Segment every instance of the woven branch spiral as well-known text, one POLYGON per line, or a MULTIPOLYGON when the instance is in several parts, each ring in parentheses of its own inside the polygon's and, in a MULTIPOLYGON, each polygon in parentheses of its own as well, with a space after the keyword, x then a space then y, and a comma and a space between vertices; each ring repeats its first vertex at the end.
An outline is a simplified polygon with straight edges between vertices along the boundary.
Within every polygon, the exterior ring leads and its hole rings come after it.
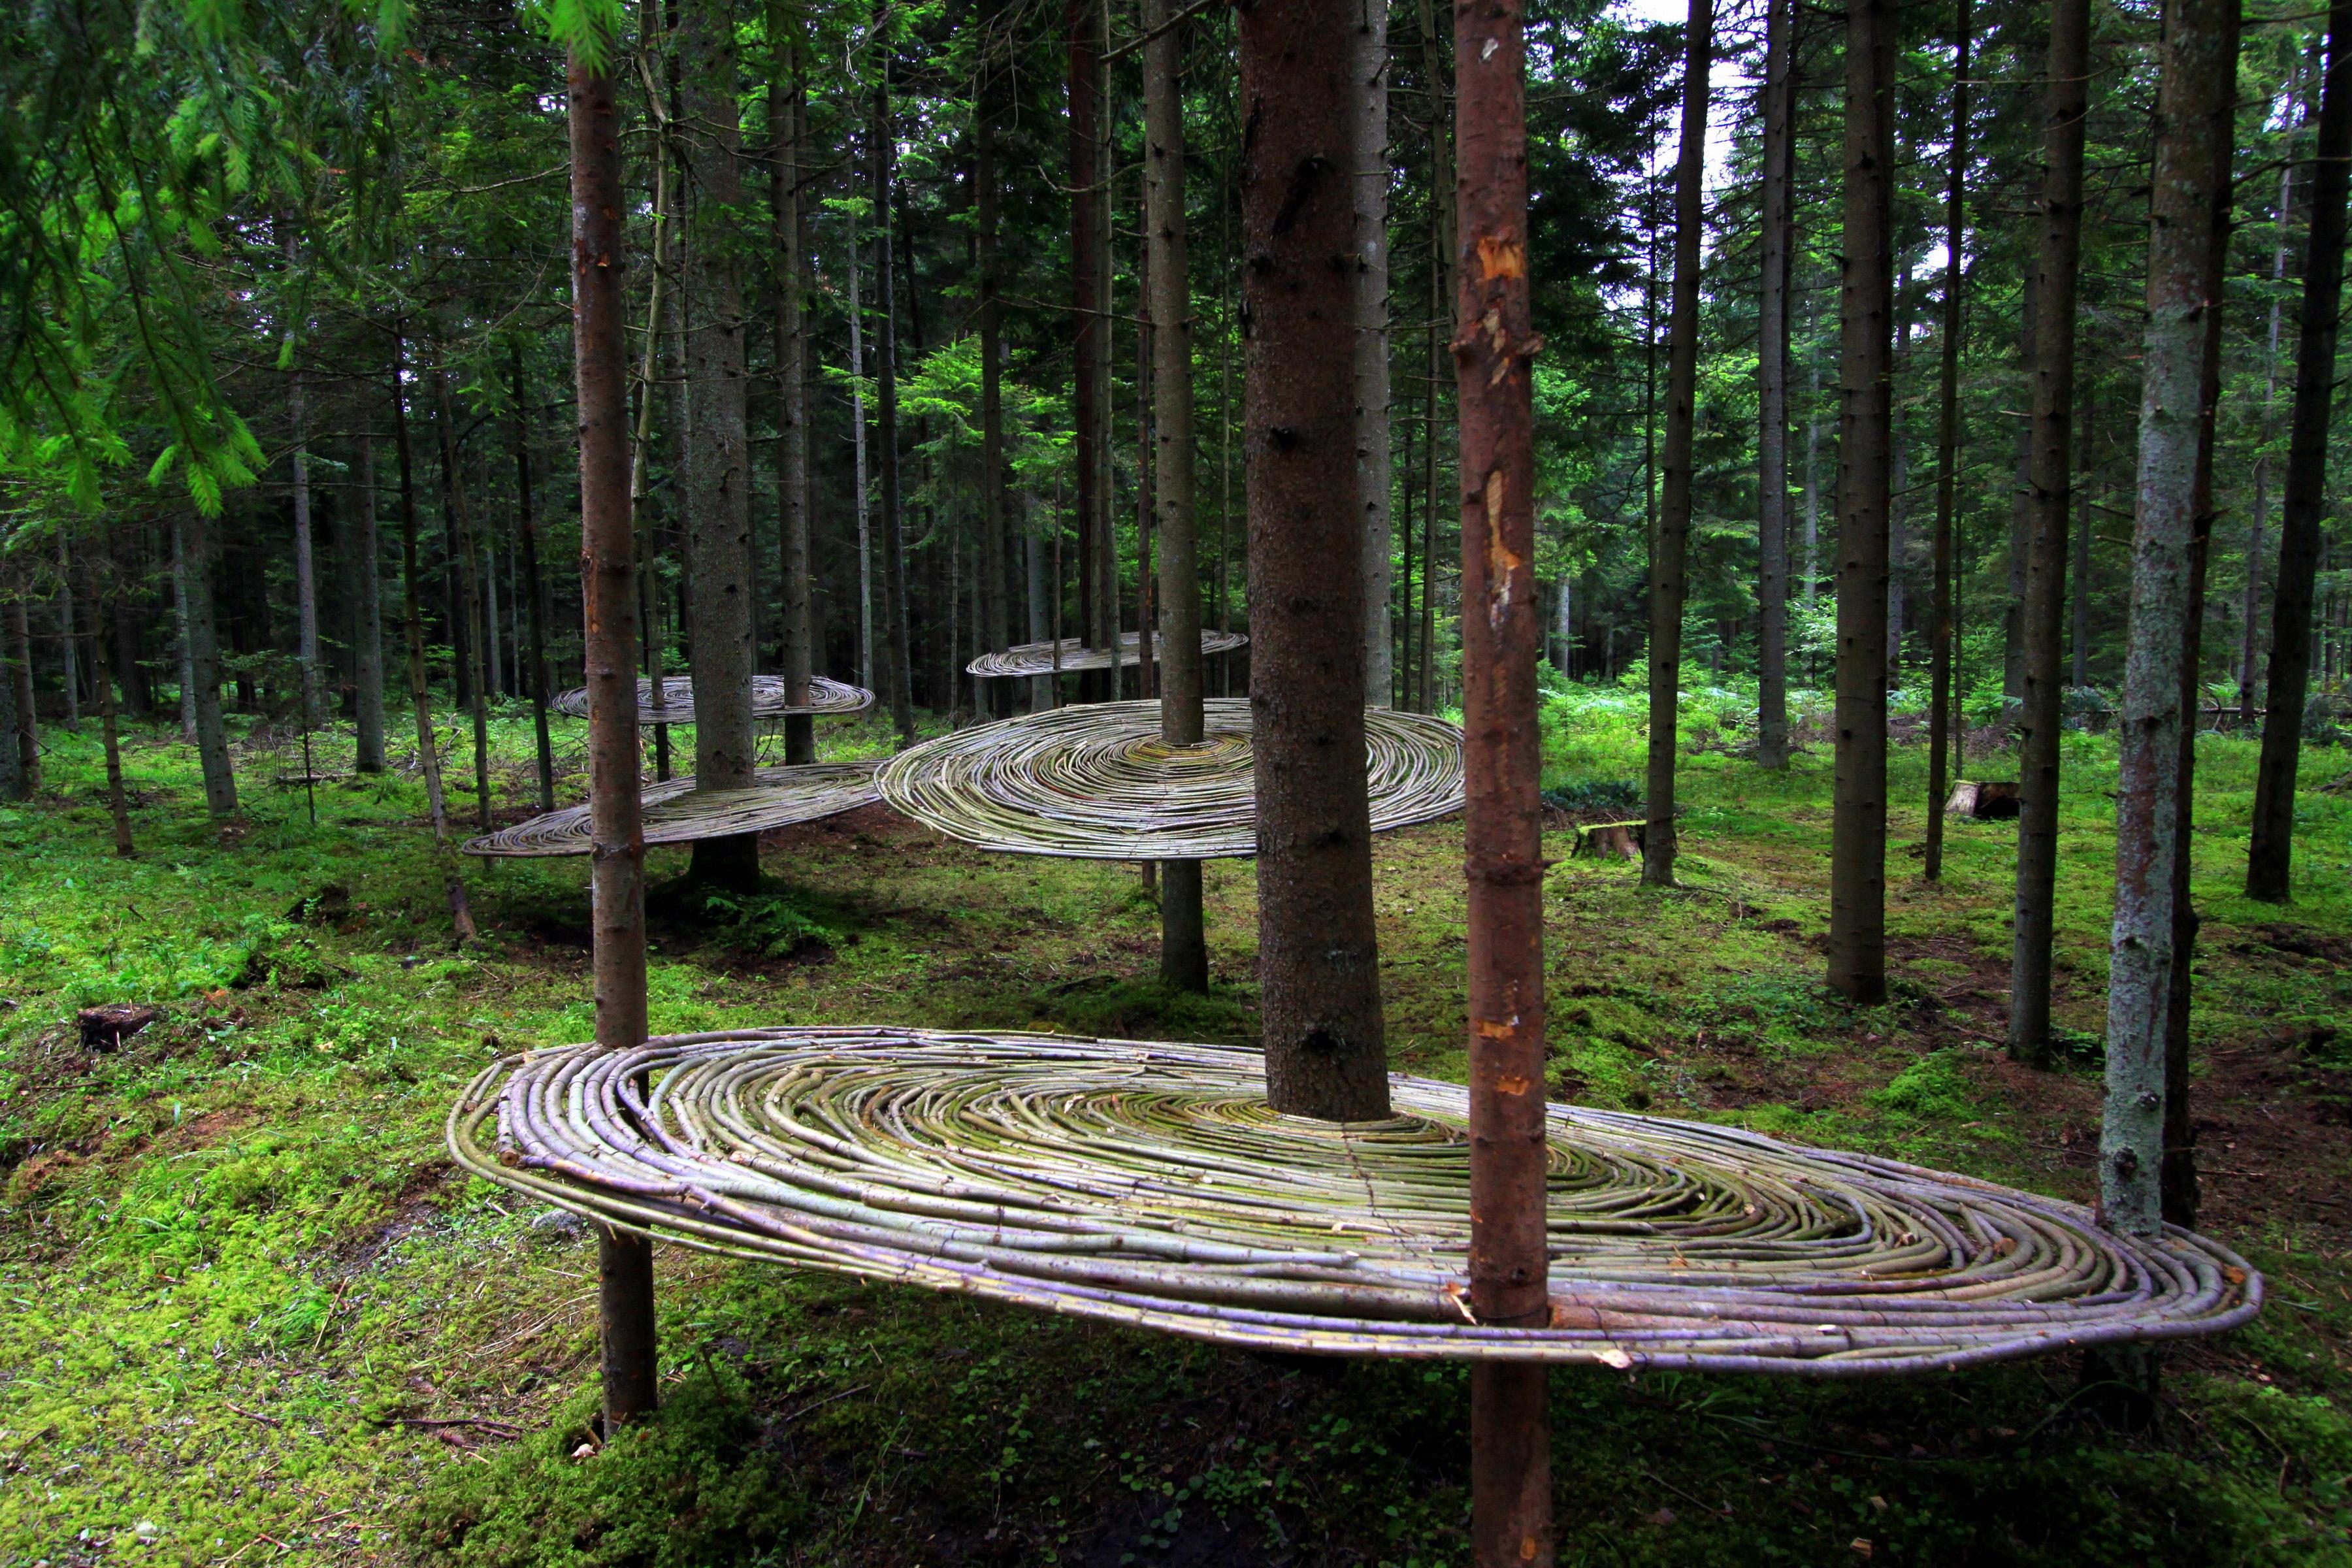
MULTIPOLYGON (((643 788, 644 842, 655 846, 757 832, 827 816, 876 802, 880 796, 874 784, 875 762, 765 767, 755 770, 750 788, 699 790, 691 775, 643 788)), ((465 853, 488 858, 520 858, 585 855, 593 848, 591 806, 583 805, 547 814, 464 844, 465 853)))
MULTIPOLYGON (((1060 638, 1058 665, 1055 655, 1056 644, 1051 640, 1022 644, 978 657, 966 666, 966 673, 978 677, 1034 677, 1082 671, 1108 668, 1112 662, 1108 649, 1087 647, 1078 637, 1060 638)), ((1225 654, 1247 644, 1246 634, 1203 629, 1201 635, 1201 650, 1203 657, 1225 654)), ((1118 635, 1118 662, 1123 668, 1140 664, 1140 641, 1139 633, 1125 632, 1118 635)))
MULTIPOLYGON (((886 764, 877 781, 889 804, 937 830, 985 849, 1058 857, 1124 859, 1200 859, 1255 855, 1255 811, 1247 700, 1220 699, 1204 703, 1204 740, 1195 746, 1171 747, 1160 740, 1160 710, 1157 700, 1078 705, 950 732, 900 753, 886 764)), ((1441 817, 1461 809, 1465 797, 1460 729, 1440 719, 1391 710, 1368 710, 1365 716, 1372 829, 1380 831, 1441 817)))
MULTIPOLYGON (((790 704, 783 678, 759 675, 753 679, 752 717, 765 719, 796 715, 844 717, 869 709, 877 700, 870 690, 822 677, 810 679, 810 701, 804 705, 790 704)), ((642 677, 637 683, 640 724, 692 724, 695 721, 691 677, 678 676, 663 679, 664 707, 656 707, 652 679, 642 677)), ((588 692, 585 687, 564 691, 551 701, 550 709, 583 719, 588 716, 588 692)))
POLYGON ((866 1028, 782 1027, 657 1039, 636 1050, 549 1049, 494 1064, 471 1083, 446 1125, 453 1155, 472 1173, 587 1217, 727 1254, 919 1285, 1253 1348, 1355 1355, 1507 1359, 1838 1376, 1954 1367, 2090 1344, 2209 1335, 2247 1321, 2261 1305, 2262 1279, 2226 1247, 2177 1229, 2154 1243, 2105 1232, 2081 1206, 1883 1159, 1798 1147, 1735 1129, 1553 1104, 1549 1109, 1550 1324, 1538 1329, 1479 1326, 1465 1308, 1468 1186, 1465 1089, 1454 1084, 1392 1077, 1393 1121, 1339 1125, 1273 1113, 1255 1054, 1204 1046, 866 1028))

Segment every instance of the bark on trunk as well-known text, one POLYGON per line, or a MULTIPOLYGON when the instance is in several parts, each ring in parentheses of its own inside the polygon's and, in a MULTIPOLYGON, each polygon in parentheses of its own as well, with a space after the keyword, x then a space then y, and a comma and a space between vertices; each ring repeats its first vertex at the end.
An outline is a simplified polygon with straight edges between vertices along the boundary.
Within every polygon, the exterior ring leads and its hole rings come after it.
POLYGON ((2326 505, 2326 445, 2336 385, 2348 183, 2352 177, 2352 4, 2337 3, 2329 10, 2327 62, 2319 112, 2289 447, 2281 516, 2263 731, 2246 882, 2247 896, 2266 902, 2285 902, 2291 896, 2294 790, 2313 653, 2314 593, 2326 505))
MULTIPOLYGON (((1103 447, 1108 395, 1109 327, 1100 257, 1105 249, 1107 203, 1101 163, 1103 67, 1100 60, 1103 15, 1100 0, 1068 0, 1065 14, 1069 52, 1069 150, 1072 236, 1073 437, 1077 529, 1078 635, 1084 647, 1115 647, 1115 603, 1104 604, 1106 584, 1098 566, 1108 509, 1103 447)), ((1079 679, 1081 700, 1095 700, 1118 689, 1116 668, 1108 677, 1089 672, 1079 679)))
POLYGON ((392 385, 402 534, 404 625, 411 701, 417 741, 419 766, 423 773, 436 844, 446 838, 446 808, 425 663, 414 465, 403 383, 404 353, 401 328, 394 326, 392 385))
POLYGON ((874 276, 879 313, 876 336, 876 369, 881 500, 878 547, 882 552, 887 668, 882 675, 892 721, 902 748, 914 740, 898 453, 895 298, 889 213, 895 153, 887 60, 875 90, 869 143, 872 205, 877 216, 874 276))
POLYGON ((1356 291, 1332 262, 1350 252, 1355 207, 1349 172, 1354 150, 1352 57, 1334 0, 1270 0, 1240 15, 1242 146, 1250 600, 1255 609, 1252 696, 1260 899, 1260 981, 1269 1098, 1277 1110, 1341 1121, 1385 1117, 1389 1104, 1371 888, 1363 698, 1361 537, 1352 356, 1359 316, 1356 291))
POLYGON ((1875 1005, 1885 994, 1884 948, 1886 810, 1886 640, 1890 508, 1893 95, 1895 18, 1893 0, 1853 0, 1847 9, 1841 305, 1841 403, 1835 729, 1829 984, 1852 1002, 1875 1005))
MULTIPOLYGON (((792 42, 793 7, 780 0, 771 0, 770 30, 777 50, 770 89, 771 200, 777 304, 773 351, 778 386, 777 453, 780 598, 777 668, 792 703, 806 702, 815 661, 812 631, 804 233, 801 191, 804 109, 798 43, 792 42)), ((815 760, 813 718, 794 714, 784 721, 785 763, 804 765, 815 760)))
POLYGON ((1677 847, 1675 812, 1680 663, 1687 576, 1687 547, 1693 500, 1693 458, 1701 260, 1703 181, 1713 16, 1712 0, 1691 0, 1688 10, 1675 205, 1674 270, 1668 327, 1667 404, 1660 504, 1651 543, 1647 766, 1647 828, 1641 880, 1645 887, 1672 888, 1677 847))
POLYGON ((1360 324, 1354 346, 1354 371, 1359 419, 1358 480, 1364 521, 1361 552, 1365 609, 1365 700, 1368 707, 1388 707, 1394 701, 1391 610, 1392 558, 1391 385, 1389 311, 1390 262, 1388 241, 1389 0, 1355 0, 1349 24, 1358 98, 1350 119, 1358 137, 1349 165, 1355 205, 1355 279, 1359 292, 1360 324))
POLYGON ((216 822, 235 816, 239 806, 220 699, 221 669, 215 626, 209 521, 194 510, 183 516, 179 527, 182 571, 187 600, 184 636, 187 638, 194 691, 196 742, 208 813, 216 822))
POLYGON ((1786 616, 1790 496, 1788 481, 1788 398, 1790 255, 1794 237, 1791 43, 1793 0, 1766 0, 1766 60, 1762 100, 1761 279, 1759 295, 1759 765, 1781 770, 1788 764, 1786 697, 1786 616))
MULTIPOLYGON (((574 49, 567 64, 572 211, 572 257, 582 505, 584 657, 589 691, 595 1037, 604 1049, 632 1049, 646 1038, 646 1004, 644 879, 635 671, 638 604, 626 411, 619 133, 612 78, 574 49)), ((604 1422, 607 1432, 652 1413, 657 1402, 656 1347, 650 1244, 641 1237, 599 1226, 600 1322, 604 1422)))
POLYGON ((2041 206, 2031 411, 2025 594, 2021 626, 2023 651, 2020 752, 2021 802, 2014 902, 2012 973, 2008 1046, 2011 1057, 2039 1066, 2048 1061, 2060 780, 2063 620, 2071 492, 2077 280, 2083 204, 2083 166, 2090 9, 2088 0, 2053 0, 2044 133, 2044 188, 2041 206))
POLYGON ((77 728, 81 719, 81 679, 78 650, 79 639, 72 568, 67 542, 61 535, 57 542, 57 563, 59 584, 58 605, 58 647, 62 694, 66 708, 66 724, 69 730, 77 728))
POLYGON ((108 618, 102 608, 107 600, 110 570, 110 552, 100 545, 96 561, 86 554, 84 563, 92 610, 92 666, 97 678, 97 694, 101 725, 102 752, 113 847, 118 857, 131 857, 134 849, 121 763, 117 703, 108 618))
POLYGON ((551 605, 541 562, 538 521, 535 513, 530 458, 532 423, 527 398, 520 344, 511 347, 512 392, 515 409, 515 448, 518 518, 523 582, 521 590, 527 612, 527 643, 518 645, 518 658, 527 660, 526 679, 533 710, 536 765, 541 811, 555 810, 552 745, 548 711, 550 679, 545 651, 545 627, 551 616, 551 605))
POLYGON ((437 411, 436 429, 444 489, 445 523, 453 524, 451 548, 458 558, 460 592, 457 610, 463 630, 457 652, 465 675, 473 736, 478 826, 487 834, 492 827, 487 721, 487 677, 484 648, 494 630, 485 611, 478 544, 457 463, 454 410, 442 365, 436 361, 432 374, 437 411))
MULTIPOLYGON (((1180 71, 1185 31, 1171 23, 1171 0, 1143 0, 1142 23, 1151 40, 1144 47, 1146 225, 1154 422, 1152 426, 1159 578, 1157 626, 1162 741, 1174 747, 1197 744, 1203 734, 1203 694, 1195 492, 1192 325, 1185 196, 1186 149, 1180 71)), ((1205 991, 1208 983, 1200 861, 1171 861, 1163 867, 1161 899, 1162 978, 1181 990, 1205 991)), ((998 470, 992 463, 987 478, 992 497, 998 470)))
MULTIPOLYGON (((740 247, 732 226, 742 202, 733 0, 687 0, 677 27, 684 117, 696 132, 688 141, 687 166, 693 190, 686 252, 686 511, 698 788, 748 788, 754 768, 752 603, 755 594, 751 520, 745 334, 740 247)), ((756 833, 696 840, 689 876, 699 884, 748 890, 760 878, 756 833)))
MULTIPOLYGON (((302 723, 307 728, 323 717, 322 684, 320 680, 318 597, 313 550, 312 501, 307 447, 307 408, 303 376, 298 361, 293 370, 289 393, 289 408, 294 443, 290 458, 294 569, 298 615, 298 652, 302 723)), ((299 353, 299 344, 289 343, 289 352, 299 353)))
MULTIPOLYGON (((1532 1327, 1548 1321, 1542 876, 1535 663, 1541 633, 1534 577, 1532 357, 1539 342, 1532 327, 1528 243, 1523 16, 1518 0, 1457 11, 1455 68, 1460 95, 1459 274, 1454 345, 1459 401, 1466 814, 1465 829, 1471 1150, 1470 1310, 1483 1322, 1532 1327)), ((1480 1363, 1472 1380, 1472 1546, 1477 1568, 1553 1562, 1546 1370, 1538 1363, 1480 1363)), ((1692 5, 1696 94, 1703 115, 1708 0, 1692 5)))
POLYGON ((356 740, 354 770, 363 773, 382 773, 385 768, 383 645, 380 549, 375 469, 375 450, 373 432, 363 432, 359 440, 358 524, 353 530, 354 647, 353 652, 356 740))
MULTIPOLYGON (((1005 648, 1012 641, 1008 597, 1006 465, 1002 396, 1003 342, 999 267, 1000 194, 995 146, 996 121, 1004 109, 1003 68, 992 54, 985 54, 975 92, 973 175, 976 210, 975 262, 979 346, 982 358, 982 521, 978 641, 984 650, 1005 648)), ((1012 711, 1013 682, 993 680, 982 683, 992 717, 1007 717, 1012 711)), ((1001 8, 990 8, 991 24, 1001 20, 1001 8)))
POLYGON ((1942 308, 1937 462, 1933 549, 1929 787, 1923 875, 1929 881, 1940 880, 1944 850, 1944 807, 1950 780, 1948 758, 1955 641, 1954 536, 1960 426, 1958 375, 1963 324, 1964 203, 1970 110, 1971 0, 1957 0, 1955 26, 1951 131, 1947 175, 1945 240, 1947 254, 1942 308))
POLYGON ((2130 626, 2119 733, 2116 904, 2110 962, 2105 1100, 2100 1145, 2102 1211, 2110 1228, 2151 1239, 2161 1234, 2159 1180, 2163 1161, 2166 1013, 2172 973, 2183 715, 2182 687, 2198 502, 2197 472, 2209 337, 2207 315, 2221 307, 2208 293, 2217 186, 2227 179, 2227 155, 2212 126, 2233 92, 2238 0, 2176 0, 2162 52, 2151 217, 2130 626))
POLYGON ((31 795, 21 748, 18 717, 19 697, 15 639, 11 637, 0 644, 0 800, 23 801, 31 795))

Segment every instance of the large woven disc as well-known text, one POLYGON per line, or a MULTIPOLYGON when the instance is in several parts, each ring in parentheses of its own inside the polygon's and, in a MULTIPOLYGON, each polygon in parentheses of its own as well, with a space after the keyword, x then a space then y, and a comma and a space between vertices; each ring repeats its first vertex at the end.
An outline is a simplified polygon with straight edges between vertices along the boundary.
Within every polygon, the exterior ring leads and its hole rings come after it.
MULTIPOLYGON (((760 767, 750 788, 732 790, 698 790, 691 775, 644 787, 644 840, 649 847, 756 832, 823 817, 876 802, 879 796, 874 784, 875 762, 760 767)), ((464 852, 490 858, 586 855, 592 848, 591 807, 583 805, 546 814, 493 834, 467 840, 464 852)))
MULTIPOLYGON (((1157 700, 1082 705, 1046 710, 952 732, 901 752, 884 766, 877 782, 891 805, 944 833, 984 848, 1060 857, 1123 859, 1196 859, 1255 855, 1255 818, 1248 701, 1233 698, 1206 702, 1203 742, 1174 749, 1161 742, 1157 700)), ((1366 710, 1371 827, 1377 832, 1440 817, 1460 809, 1465 799, 1461 731, 1444 720, 1391 710, 1366 710)))
MULTIPOLYGON (((796 706, 789 702, 784 680, 781 677, 759 676, 753 679, 753 718, 766 719, 802 714, 835 717, 851 715, 871 707, 876 699, 870 690, 822 677, 811 678, 809 703, 796 706)), ((677 676, 663 679, 664 707, 655 707, 651 679, 641 678, 637 683, 640 723, 691 724, 695 721, 691 677, 677 676)), ((582 688, 564 691, 551 701, 550 708, 578 718, 588 716, 588 689, 582 688)))
POLYGON ((1268 1350, 1419 1357, 1498 1358, 1841 1375, 1949 1367, 2088 1344, 2213 1333, 2248 1320, 2261 1303, 2261 1279, 2229 1249, 2179 1229, 2152 1243, 2107 1233, 2079 1205, 1881 1159, 1803 1148, 1730 1128, 1555 1105, 1549 1107, 1549 1327, 1508 1329, 1475 1324, 1465 1304, 1468 1220, 1466 1091, 1458 1085, 1392 1077, 1393 1121, 1342 1126, 1272 1113, 1256 1054, 1213 1047, 869 1028, 775 1028, 662 1039, 624 1053, 581 1046, 506 1059, 474 1079, 447 1123, 452 1153, 473 1173, 593 1218, 723 1252, 917 1284, 1268 1350))
MULTIPOLYGON (((966 666, 966 672, 977 677, 1033 677, 1090 670, 1110 668, 1111 658, 1108 649, 1086 647, 1078 637, 1060 638, 1058 666, 1053 640, 1022 644, 978 657, 966 666)), ((1243 647, 1249 640, 1244 634, 1203 629, 1201 635, 1201 651, 1204 657, 1223 654, 1243 647)), ((1118 634, 1118 663, 1125 668, 1140 664, 1140 638, 1134 631, 1118 634)))

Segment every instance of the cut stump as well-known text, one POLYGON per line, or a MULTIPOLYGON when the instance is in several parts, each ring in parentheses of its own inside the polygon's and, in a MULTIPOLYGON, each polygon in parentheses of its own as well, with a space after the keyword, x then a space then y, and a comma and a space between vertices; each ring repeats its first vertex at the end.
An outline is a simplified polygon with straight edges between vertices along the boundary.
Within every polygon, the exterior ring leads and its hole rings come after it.
POLYGON ((2020 784, 2016 781, 1959 781, 1946 804, 1946 815, 1962 816, 1977 820, 2015 819, 2019 816, 2021 808, 2020 784))
POLYGON ((81 1047, 89 1050, 110 1051, 118 1049, 122 1041, 138 1034, 156 1019, 159 1009, 140 1005, 114 1004, 82 1009, 77 1015, 81 1047))
POLYGON ((1617 822, 1580 825, 1571 851, 1571 858, 1617 858, 1638 862, 1643 856, 1646 823, 1641 819, 1617 822))

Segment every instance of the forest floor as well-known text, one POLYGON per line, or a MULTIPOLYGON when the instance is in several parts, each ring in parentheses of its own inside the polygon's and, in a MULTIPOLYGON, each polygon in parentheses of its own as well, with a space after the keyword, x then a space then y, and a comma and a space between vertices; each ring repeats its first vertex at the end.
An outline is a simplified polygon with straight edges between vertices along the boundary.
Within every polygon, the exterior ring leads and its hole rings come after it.
MULTIPOLYGON (((501 1052, 590 1036, 584 861, 466 867, 480 940, 457 948, 417 784, 404 773, 323 784, 312 826, 286 735, 241 742, 242 818, 214 832, 189 752, 159 731, 129 741, 136 858, 111 855, 93 723, 51 733, 47 788, 0 828, 0 1563, 578 1565, 845 1564, 1449 1564, 1465 1562, 1466 1376, 1455 1367, 1276 1360, 665 1247, 658 1256, 666 1407, 657 1422, 593 1451, 594 1247, 574 1224, 452 1171, 442 1121, 459 1086, 501 1052), (160 1019, 111 1051, 79 1045, 74 1010, 104 1002, 156 1005, 160 1019)), ((2207 1226, 2268 1274, 2271 1304, 2252 1328, 2171 1356, 2158 1429, 2124 1436, 2093 1422, 2072 1360, 1871 1384, 1568 1371, 1552 1378, 1562 1563, 2352 1563, 2352 795, 2304 795, 2297 902, 2282 910, 2239 898, 2253 749, 2220 736, 2200 744, 2195 895, 2205 917, 2196 1017, 2207 1226)), ((1854 1010, 1822 987, 1830 793, 1825 745, 1780 777, 1713 750, 1688 758, 1683 890, 1643 893, 1628 864, 1570 858, 1563 817, 1546 888, 1557 1093, 1890 1154, 2087 1201, 2093 1196, 2116 765, 2110 741, 2069 736, 2057 1005, 2075 1059, 2044 1074, 2002 1056, 2013 823, 1957 823, 1942 884, 1917 876, 1924 757, 1898 747, 1889 903, 1894 1002, 1854 1010)), ((1255 910, 1247 862, 1208 868, 1213 994, 1173 997, 1156 984, 1157 916, 1133 867, 994 857, 948 843, 878 807, 769 836, 774 889, 698 928, 656 921, 654 1029, 856 1020, 1249 1041, 1255 910)), ((1460 825, 1444 822, 1376 841, 1380 935, 1394 1066, 1448 1079, 1463 1074, 1460 825)), ((1639 772, 1640 734, 1607 693, 1552 704, 1546 782, 1598 803, 1639 772)), ((528 721, 499 721, 500 819, 526 815, 528 721)), ((2352 767, 2338 751, 2305 759, 2314 785, 2352 767)), ((880 742, 846 727, 824 732, 829 756, 880 742)))

